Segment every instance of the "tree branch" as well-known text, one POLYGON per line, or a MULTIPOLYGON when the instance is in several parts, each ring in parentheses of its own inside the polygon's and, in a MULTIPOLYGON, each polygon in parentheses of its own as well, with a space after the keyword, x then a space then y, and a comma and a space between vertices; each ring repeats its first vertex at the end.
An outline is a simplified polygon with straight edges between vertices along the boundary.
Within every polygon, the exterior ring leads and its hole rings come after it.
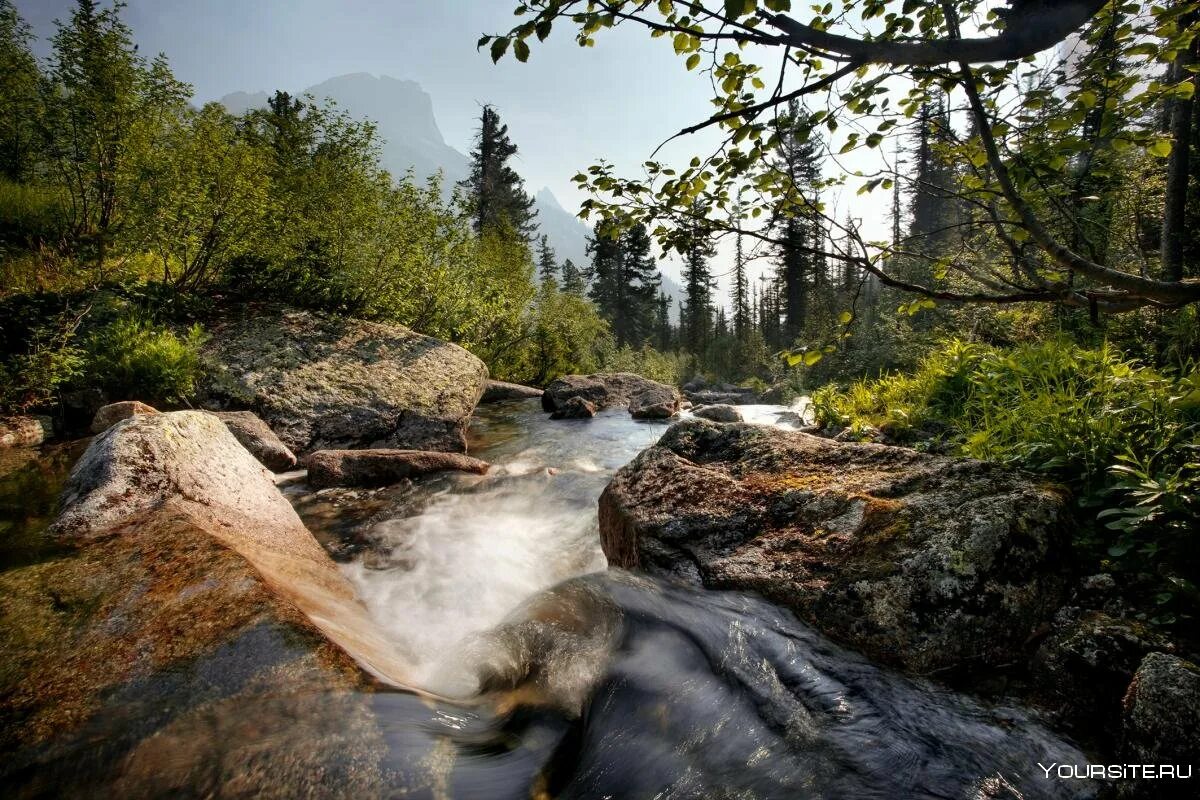
POLYGON ((900 66, 928 66, 952 63, 982 63, 1018 60, 1056 45, 1098 13, 1108 0, 1064 0, 1060 2, 1046 2, 1030 11, 1010 18, 1003 34, 989 38, 936 40, 903 42, 889 41, 869 41, 830 33, 802 23, 781 13, 768 16, 768 22, 784 33, 788 43, 797 47, 815 47, 868 63, 884 63, 900 66))

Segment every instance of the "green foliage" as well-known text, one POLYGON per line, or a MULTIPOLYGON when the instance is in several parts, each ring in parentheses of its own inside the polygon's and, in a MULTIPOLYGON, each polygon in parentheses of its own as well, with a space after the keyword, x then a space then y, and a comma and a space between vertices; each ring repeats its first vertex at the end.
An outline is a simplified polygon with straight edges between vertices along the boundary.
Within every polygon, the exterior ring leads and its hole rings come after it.
POLYGON ((1151 561, 1192 552, 1197 545, 1193 535, 1200 523, 1200 372, 1193 370, 1174 378, 1127 360, 1112 347, 1084 348, 1059 339, 1006 349, 953 339, 929 354, 913 372, 854 382, 845 390, 829 385, 813 393, 813 409, 820 423, 845 426, 873 425, 902 440, 919 432, 942 432, 962 455, 999 462, 1049 475, 1073 487, 1084 509, 1107 508, 1098 515, 1107 532, 1101 536, 1110 557, 1134 554, 1151 561))
POLYGON ((687 355, 674 352, 661 352, 648 346, 638 349, 627 347, 607 349, 601 354, 600 369, 611 372, 632 372, 647 378, 671 385, 680 385, 686 380, 690 359, 687 355))
POLYGON ((543 386, 554 378, 564 374, 594 372, 598 367, 598 342, 604 341, 608 333, 608 326, 591 303, 575 294, 559 290, 553 280, 543 280, 534 302, 529 322, 530 327, 528 345, 522 349, 523 358, 517 372, 511 373, 516 379, 543 386))
POLYGON ((74 340, 78 319, 60 313, 33 328, 27 346, 0 363, 0 408, 18 413, 44 407, 55 400, 60 390, 83 374, 85 363, 84 353, 74 340))
POLYGON ((87 362, 86 373, 88 384, 102 389, 110 398, 137 399, 153 404, 175 405, 184 403, 193 396, 203 371, 200 349, 207 337, 200 325, 194 325, 181 335, 168 328, 135 315, 119 318, 90 335, 85 344, 87 362))

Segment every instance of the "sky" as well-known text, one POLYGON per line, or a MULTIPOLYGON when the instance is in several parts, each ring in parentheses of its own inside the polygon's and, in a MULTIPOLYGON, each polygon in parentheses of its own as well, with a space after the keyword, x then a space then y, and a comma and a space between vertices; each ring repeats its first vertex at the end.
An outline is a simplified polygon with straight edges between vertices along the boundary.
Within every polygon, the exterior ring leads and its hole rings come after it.
MULTIPOLYGON (((635 177, 656 146, 683 127, 703 119, 711 107, 708 78, 687 72, 666 38, 652 40, 644 29, 627 26, 601 33, 594 48, 580 48, 567 28, 557 29, 545 43, 536 44, 526 65, 508 57, 496 65, 474 46, 481 34, 507 31, 514 23, 514 0, 129 0, 124 15, 143 54, 165 52, 177 77, 193 85, 197 102, 215 100, 234 91, 300 90, 341 74, 366 72, 417 81, 432 97, 437 120, 448 145, 468 153, 482 103, 496 105, 520 149, 518 168, 532 192, 548 186, 566 208, 574 212, 585 195, 576 189, 570 177, 602 157, 618 166, 618 174, 635 177)), ((43 39, 54 33, 53 20, 67 16, 72 0, 15 0, 19 11, 43 39)), ((862 219, 869 239, 887 236, 887 199, 880 196, 854 200, 853 215, 862 219)), ((715 139, 703 133, 672 144, 658 156, 665 161, 684 161, 694 153, 706 153, 715 139)), ((716 261, 729 261, 728 248, 722 247, 716 261)), ((715 263, 714 271, 724 273, 728 264, 715 263)))

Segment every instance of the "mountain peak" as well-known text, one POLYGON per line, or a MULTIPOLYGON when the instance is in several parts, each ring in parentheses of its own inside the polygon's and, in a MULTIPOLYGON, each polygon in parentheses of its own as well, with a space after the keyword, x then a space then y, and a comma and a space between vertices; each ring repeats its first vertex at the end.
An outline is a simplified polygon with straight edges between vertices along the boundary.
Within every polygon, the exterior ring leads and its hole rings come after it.
POLYGON ((565 211, 565 209, 557 199, 556 197, 548 187, 542 187, 537 193, 535 198, 538 203, 565 211))

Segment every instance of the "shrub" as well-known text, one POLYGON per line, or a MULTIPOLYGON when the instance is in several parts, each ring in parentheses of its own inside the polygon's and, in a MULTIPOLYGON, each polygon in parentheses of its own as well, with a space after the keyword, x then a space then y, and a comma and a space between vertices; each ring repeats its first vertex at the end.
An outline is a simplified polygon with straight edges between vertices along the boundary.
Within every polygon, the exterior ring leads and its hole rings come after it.
POLYGON ((99 386, 110 397, 116 399, 139 399, 147 402, 170 405, 184 403, 192 397, 203 371, 200 348, 207 337, 200 325, 194 325, 181 336, 168 328, 150 322, 138 316, 126 316, 117 319, 92 334, 87 341, 87 372, 91 385, 99 386))

